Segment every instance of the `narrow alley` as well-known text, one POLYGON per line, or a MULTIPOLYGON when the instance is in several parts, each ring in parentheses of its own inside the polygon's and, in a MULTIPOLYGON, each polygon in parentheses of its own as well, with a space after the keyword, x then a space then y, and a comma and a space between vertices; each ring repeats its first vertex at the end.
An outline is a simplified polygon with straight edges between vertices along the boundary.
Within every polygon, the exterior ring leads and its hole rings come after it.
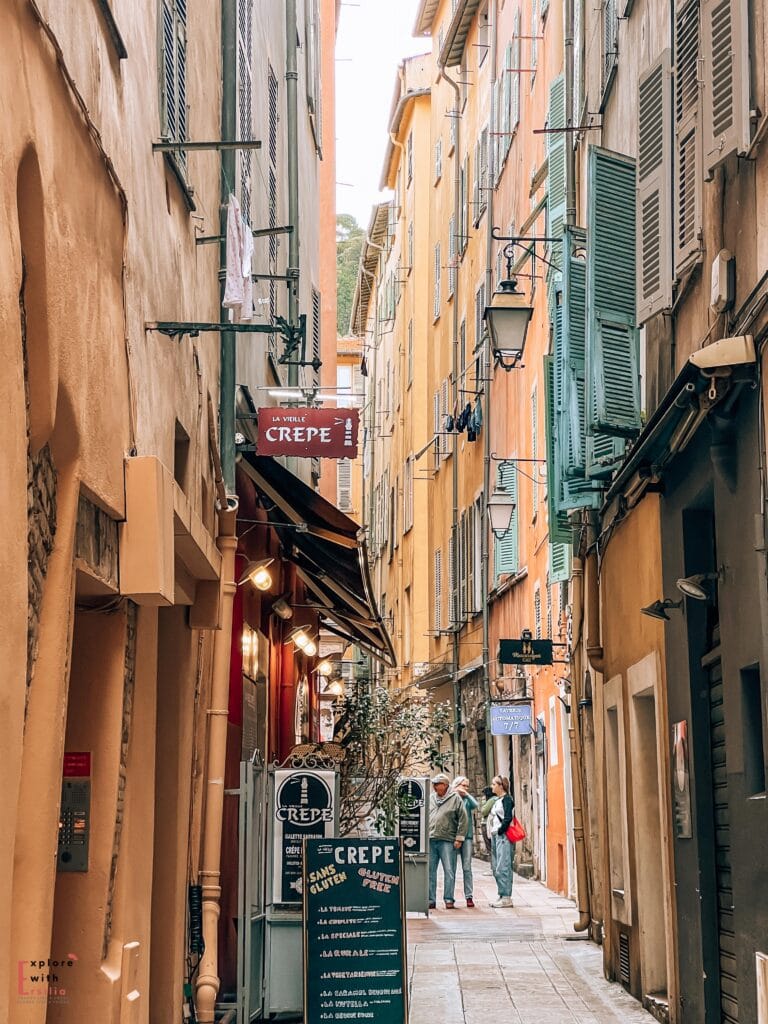
POLYGON ((620 985, 604 980, 601 948, 572 930, 576 914, 574 903, 553 893, 540 883, 515 876, 513 891, 514 909, 493 909, 488 906, 497 893, 489 867, 476 860, 474 870, 476 908, 468 911, 460 898, 454 911, 444 911, 441 898, 428 919, 413 914, 408 919, 410 1012, 410 1024, 606 1024, 649 1024, 653 1019, 620 985))

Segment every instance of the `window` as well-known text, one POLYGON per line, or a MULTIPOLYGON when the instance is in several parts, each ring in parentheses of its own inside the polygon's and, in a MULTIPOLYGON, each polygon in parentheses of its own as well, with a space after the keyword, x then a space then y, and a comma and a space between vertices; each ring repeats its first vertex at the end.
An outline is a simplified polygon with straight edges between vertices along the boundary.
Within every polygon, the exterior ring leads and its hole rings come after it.
POLYGON ((587 201, 588 222, 587 247, 589 293, 587 297, 587 395, 586 406, 587 434, 633 436, 640 431, 639 361, 639 342, 635 318, 636 288, 635 284, 636 264, 635 229, 636 172, 634 159, 591 147, 588 154, 587 201))
POLYGON ((487 207, 487 199, 490 182, 488 171, 488 158, 489 128, 487 126, 482 129, 479 143, 478 202, 478 206, 476 210, 476 215, 479 221, 487 207))
POLYGON ((434 177, 435 183, 439 182, 442 175, 442 139, 438 139, 435 145, 434 158, 434 177))
POLYGON ((408 265, 407 270, 409 274, 413 268, 414 262, 414 225, 412 220, 408 225, 407 232, 407 253, 408 265))
POLYGON ((407 184, 411 184, 413 173, 413 133, 411 132, 407 138, 406 149, 406 162, 407 184))
POLYGON ((468 154, 464 159, 460 173, 460 208, 461 220, 459 234, 459 253, 463 256, 468 243, 469 217, 469 157, 468 154))
POLYGON ((488 5, 486 2, 478 13, 478 36, 477 41, 478 67, 482 66, 489 52, 489 26, 488 5))
POLYGON ((552 588, 550 577, 548 572, 546 579, 546 605, 547 627, 546 638, 553 639, 553 611, 552 588))
POLYGON ((457 273, 457 261, 456 228, 455 216, 453 214, 449 221, 448 230, 449 234, 448 267, 448 289, 447 298, 451 298, 455 292, 457 273))
MULTIPOLYGON (((638 239, 637 310, 640 324, 659 311, 670 307, 672 302, 672 235, 669 229, 672 217, 669 172, 672 160, 671 141, 672 90, 671 85, 671 51, 667 48, 658 62, 639 79, 638 100, 637 231, 638 239)), ((681 198, 684 219, 692 216, 688 198, 684 191, 688 184, 687 171, 684 167, 681 198)), ((685 161, 685 146, 682 152, 685 161)))
POLYGON ((534 622, 535 630, 534 632, 535 638, 540 639, 542 635, 542 617, 541 598, 540 585, 537 580, 534 589, 534 622))
MULTIPOLYGON (((238 6, 237 47, 237 68, 238 88, 237 97, 239 136, 242 140, 253 138, 252 83, 252 62, 253 4, 252 0, 246 0, 238 6)), ((238 176, 240 188, 240 203, 243 214, 247 223, 252 224, 251 194, 253 150, 245 149, 237 152, 238 176)))
MULTIPOLYGON (((750 29, 748 13, 749 6, 739 0, 702 0, 702 45, 703 67, 700 74, 709 87, 703 93, 703 148, 705 176, 709 177, 713 169, 734 152, 745 154, 749 148, 751 139, 750 118, 750 66, 749 49, 750 29)), ((757 54, 763 51, 755 50, 755 62, 759 59, 757 54)))
POLYGON ((512 44, 511 67, 514 69, 511 74, 510 115, 510 132, 514 132, 519 124, 520 106, 520 92, 521 74, 519 70, 521 63, 521 13, 519 7, 515 13, 512 44))
POLYGON ((413 487, 413 475, 414 459, 411 453, 407 458, 404 465, 403 480, 403 532, 406 533, 413 527, 414 498, 413 487))
MULTIPOLYGON (((188 114, 186 92, 186 55, 187 43, 186 0, 162 0, 162 75, 161 79, 162 107, 162 135, 165 140, 182 142, 188 140, 188 114)), ((182 170, 186 170, 186 153, 182 150, 172 154, 172 158, 182 170)))
POLYGON ((406 666, 410 664, 412 655, 411 650, 412 643, 411 638, 411 591, 410 587, 406 587, 404 591, 403 614, 403 661, 406 666))
POLYGON ((348 459, 340 459, 337 464, 337 505, 340 510, 345 511, 352 511, 352 462, 348 459))
POLYGON ((433 319, 436 320, 440 317, 441 297, 441 247, 439 242, 435 245, 434 254, 434 281, 433 304, 433 319))
POLYGON ((475 348, 477 349, 481 344, 484 336, 485 324, 484 320, 486 303, 485 298, 485 283, 481 284, 476 293, 475 304, 475 348))
POLYGON ((618 19, 617 0, 603 0, 602 9, 602 51, 603 55, 602 78, 602 88, 605 95, 613 80, 618 60, 618 19))
POLYGON ((517 470, 516 464, 511 462, 501 462, 498 469, 498 484, 504 488, 510 495, 515 503, 507 532, 500 537, 494 535, 495 559, 495 574, 497 582, 502 575, 514 575, 519 570, 519 552, 518 529, 519 516, 518 503, 517 470))
POLYGON ((466 333, 466 320, 462 320, 460 325, 459 334, 459 349, 460 381, 466 388, 466 383, 465 378, 467 366, 466 333))
POLYGON ((407 386, 410 387, 413 381, 413 357, 414 353, 413 320, 408 321, 407 334, 407 351, 406 355, 407 381, 407 386))
POLYGON ((457 138, 457 131, 458 113, 455 109, 451 109, 448 114, 449 122, 449 147, 448 151, 449 155, 453 153, 455 149, 457 138))
POLYGON ((557 698, 552 695, 549 699, 549 762, 551 766, 557 766, 559 761, 557 718, 558 718, 556 708, 557 698))
POLYGON ((442 628, 442 550, 438 548, 434 553, 434 593, 433 597, 434 605, 434 630, 439 633, 442 628))
POLYGON ((539 13, 538 0, 532 0, 531 7, 531 62, 530 66, 533 72, 530 77, 531 91, 535 80, 535 72, 537 68, 538 58, 539 13))
POLYGON ((307 105, 310 117, 310 123, 314 137, 316 150, 320 154, 322 147, 322 108, 321 85, 321 53, 320 40, 321 24, 318 6, 318 0, 305 0, 305 26, 306 43, 305 47, 306 67, 306 87, 307 105))
POLYGON ((701 185, 702 177, 701 92, 699 84, 699 62, 701 55, 700 22, 700 0, 691 0, 679 4, 675 14, 675 53, 676 57, 674 110, 675 124, 675 174, 674 255, 676 273, 694 255, 698 253, 701 243, 701 185))
POLYGON ((573 83, 573 109, 569 113, 572 125, 580 125, 582 121, 582 111, 584 103, 584 63, 583 59, 584 37, 584 0, 574 0, 573 83))
MULTIPOLYGON (((268 224, 271 229, 277 226, 278 214, 278 82, 271 65, 268 65, 268 81, 267 85, 268 105, 268 224)), ((278 271, 277 260, 278 256, 279 236, 274 234, 269 236, 268 245, 268 256, 269 272, 275 275, 278 271)), ((278 300, 277 281, 269 280, 269 305, 270 319, 273 323, 278 313, 278 300)), ((268 349, 275 359, 277 358, 277 335, 269 335, 268 349)))
POLYGON ((348 364, 338 364, 336 374, 337 397, 336 403, 339 408, 346 408, 357 405, 359 401, 353 394, 353 374, 352 367, 348 364))
POLYGON ((538 512, 539 496, 539 465, 537 461, 538 457, 538 387, 535 383, 532 389, 530 398, 531 404, 531 457, 534 461, 531 464, 532 470, 531 474, 532 480, 532 516, 535 521, 538 512))

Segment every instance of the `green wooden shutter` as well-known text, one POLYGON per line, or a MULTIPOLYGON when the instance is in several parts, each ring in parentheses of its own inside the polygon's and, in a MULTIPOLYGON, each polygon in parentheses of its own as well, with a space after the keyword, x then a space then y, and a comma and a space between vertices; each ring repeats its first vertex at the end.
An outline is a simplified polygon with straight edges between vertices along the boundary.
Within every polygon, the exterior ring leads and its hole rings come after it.
POLYGON ((588 153, 587 309, 587 432, 633 437, 641 429, 639 386, 639 347, 635 308, 636 290, 636 170, 633 158, 591 146, 588 153))
POLYGON ((569 580, 571 572, 571 547, 569 543, 550 542, 549 547, 549 574, 550 582, 565 582, 569 580))
MULTIPOLYGON (((559 238, 563 234, 566 204, 566 132, 550 132, 547 136, 548 167, 547 188, 547 236, 559 238)), ((549 92, 548 129, 560 129, 566 127, 565 106, 565 89, 564 76, 560 75, 551 82, 549 92)), ((551 249, 553 256, 552 261, 556 266, 560 265, 562 246, 554 242, 551 249)))
POLYGON ((674 264, 676 273, 700 249, 702 221, 702 174, 701 89, 699 81, 701 48, 700 33, 700 0, 680 0, 675 7, 675 161, 674 184, 675 204, 674 227, 674 264))
MULTIPOLYGON (((548 526, 550 541, 554 543, 567 543, 570 539, 570 530, 565 512, 561 510, 562 488, 560 469, 560 457, 554 389, 554 357, 545 355, 543 376, 545 383, 546 438, 548 526)), ((552 311, 554 342, 556 348, 563 342, 557 338, 562 331, 562 303, 560 294, 560 300, 552 311)))
MULTIPOLYGON (((161 81, 162 103, 162 133, 164 138, 171 141, 186 141, 187 135, 186 60, 186 0, 163 0, 161 6, 162 34, 162 76, 161 81)), ((186 168, 186 150, 175 151, 173 157, 181 167, 186 168)))
POLYGON ((515 506, 513 510, 508 531, 501 538, 495 537, 495 574, 497 581, 502 574, 511 574, 516 573, 519 567, 519 559, 518 526, 519 520, 517 474, 517 466, 513 463, 503 463, 499 466, 498 477, 499 484, 505 488, 515 501, 515 506))

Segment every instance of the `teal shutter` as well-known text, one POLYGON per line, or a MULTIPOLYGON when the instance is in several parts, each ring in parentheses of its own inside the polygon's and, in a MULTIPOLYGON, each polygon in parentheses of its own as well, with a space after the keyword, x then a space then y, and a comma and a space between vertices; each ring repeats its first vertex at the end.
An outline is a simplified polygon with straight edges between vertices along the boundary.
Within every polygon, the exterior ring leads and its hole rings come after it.
POLYGON ((589 433, 603 433, 625 437, 636 435, 640 430, 639 365, 639 343, 636 325, 636 177, 635 162, 632 158, 591 146, 588 153, 587 310, 587 429, 589 433))
MULTIPOLYGON (((554 389, 555 385, 554 356, 544 356, 544 366, 546 431, 547 483, 548 523, 550 543, 567 543, 570 539, 570 531, 566 513, 561 509, 562 495, 562 485, 560 469, 560 457, 554 389)), ((558 336, 562 331, 562 297, 560 292, 554 295, 555 305, 551 309, 555 349, 558 347, 558 336)))
POLYGON ((501 538, 495 537, 495 574, 497 581, 502 574, 513 574, 517 572, 519 567, 519 559, 518 528, 519 518, 517 476, 517 466, 513 463, 503 463, 499 466, 498 477, 498 483, 506 489, 516 503, 513 510, 508 531, 501 538))
POLYGON ((586 282, 587 276, 586 235, 583 229, 568 226, 564 232, 563 261, 563 336, 560 351, 555 347, 554 390, 557 410, 561 482, 560 508, 598 507, 600 502, 599 484, 584 477, 600 475, 589 472, 595 465, 595 457, 603 458, 606 446, 618 457, 623 453, 624 441, 601 435, 587 437, 586 334, 586 282))
POLYGON ((571 546, 567 543, 549 543, 549 578, 551 583, 558 582, 568 582, 571 572, 571 546))
MULTIPOLYGON (((566 133, 562 131, 547 134, 548 169, 547 188, 547 236, 560 238, 564 229, 566 202, 566 133)), ((564 76, 560 75, 551 82, 549 92, 548 129, 561 129, 566 127, 565 108, 565 89, 564 76)), ((560 264, 562 245, 554 243, 551 250, 553 257, 552 261, 556 266, 560 264)))

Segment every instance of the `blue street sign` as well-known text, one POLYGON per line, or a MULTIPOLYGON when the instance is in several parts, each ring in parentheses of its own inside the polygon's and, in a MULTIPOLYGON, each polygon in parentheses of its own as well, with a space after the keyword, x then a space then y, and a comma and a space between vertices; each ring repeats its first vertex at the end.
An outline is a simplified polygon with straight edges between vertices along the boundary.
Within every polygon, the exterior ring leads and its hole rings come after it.
POLYGON ((531 733, 532 709, 530 702, 492 705, 490 710, 491 735, 527 735, 531 733))

